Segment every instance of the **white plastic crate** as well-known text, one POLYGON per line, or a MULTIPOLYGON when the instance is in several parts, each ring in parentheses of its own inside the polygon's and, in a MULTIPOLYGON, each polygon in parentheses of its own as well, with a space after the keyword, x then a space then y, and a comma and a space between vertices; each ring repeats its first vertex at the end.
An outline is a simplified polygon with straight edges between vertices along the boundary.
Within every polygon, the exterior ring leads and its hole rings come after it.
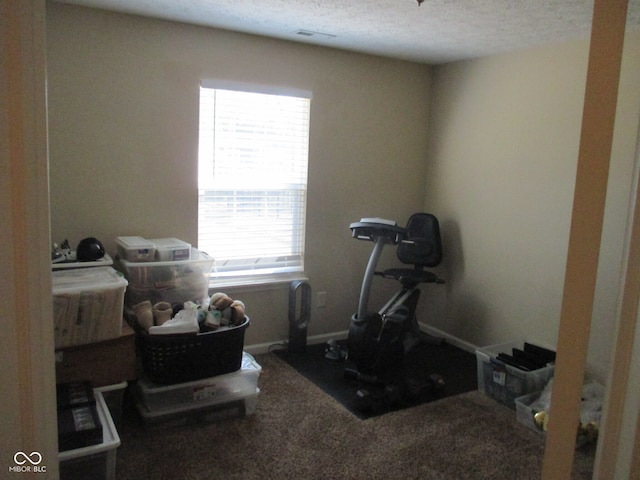
MULTIPOLYGON (((604 386, 587 378, 582 390, 576 444, 577 448, 597 440, 604 399, 604 386)), ((516 398, 515 402, 516 408, 517 421, 544 436, 546 425, 539 429, 535 418, 536 414, 543 411, 549 414, 552 390, 550 383, 544 390, 538 391, 516 398)))
POLYGON ((156 247, 154 243, 139 236, 122 236, 120 237, 116 237, 115 241, 117 248, 118 256, 129 261, 136 262, 143 262, 152 261, 155 259, 156 247))
POLYGON ((513 409, 516 409, 515 399, 533 392, 542 390, 554 373, 554 366, 552 365, 532 371, 524 371, 496 360, 499 353, 509 353, 514 348, 523 348, 525 341, 515 341, 476 349, 478 389, 495 400, 513 409))
POLYGON ((116 429, 120 427, 123 412, 124 402, 124 393, 129 383, 125 381, 120 383, 101 387, 94 388, 94 392, 101 392, 116 429))
POLYGON ((113 259, 106 252, 103 257, 99 259, 92 261, 78 261, 74 260, 75 258, 75 252, 74 252, 71 260, 57 263, 52 263, 52 271, 58 270, 69 269, 85 268, 107 266, 113 266, 113 259))
POLYGON ((191 260, 191 244, 175 238, 160 238, 158 239, 150 239, 149 241, 155 245, 156 249, 156 261, 170 261, 191 260))
POLYGON ((254 394, 257 388, 261 367, 250 354, 243 352, 241 368, 235 372, 194 381, 170 385, 160 385, 154 384, 143 378, 138 379, 135 389, 138 398, 149 412, 154 413, 179 409, 183 407, 192 408, 199 405, 221 404, 238 400, 254 394))
POLYGON ((55 348, 59 348, 98 342, 120 337, 122 333, 122 324, 125 293, 128 282, 111 267, 96 267, 70 270, 61 270, 52 272, 52 284, 54 319, 54 332, 55 348))
POLYGON ((217 399, 210 401, 190 404, 186 404, 176 407, 154 411, 150 411, 142 402, 137 399, 136 406, 144 424, 148 426, 157 425, 183 425, 187 423, 199 423, 213 421, 231 416, 243 417, 254 413, 256 408, 260 388, 256 388, 251 394, 237 395, 231 398, 226 398, 225 400, 217 399))
POLYGON ((72 450, 60 452, 58 457, 60 464, 60 480, 116 480, 116 452, 120 444, 120 439, 101 391, 94 391, 98 415, 102 424, 103 434, 103 441, 99 444, 72 450))

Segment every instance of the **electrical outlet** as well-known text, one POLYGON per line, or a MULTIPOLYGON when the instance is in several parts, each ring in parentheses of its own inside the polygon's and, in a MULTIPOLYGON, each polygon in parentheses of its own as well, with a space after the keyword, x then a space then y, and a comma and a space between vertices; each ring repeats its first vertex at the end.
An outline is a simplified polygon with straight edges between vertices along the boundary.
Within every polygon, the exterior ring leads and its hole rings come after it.
POLYGON ((317 308, 324 308, 326 305, 326 292, 324 291, 317 293, 317 308))

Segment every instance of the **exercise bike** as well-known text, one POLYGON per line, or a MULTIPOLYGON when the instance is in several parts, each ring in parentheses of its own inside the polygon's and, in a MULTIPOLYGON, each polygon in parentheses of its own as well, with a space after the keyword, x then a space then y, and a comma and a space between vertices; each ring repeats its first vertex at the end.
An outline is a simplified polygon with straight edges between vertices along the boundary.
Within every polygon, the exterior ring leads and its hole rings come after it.
POLYGON ((355 365, 355 369, 345 369, 344 377, 362 381, 382 388, 382 393, 373 396, 366 388, 357 391, 358 400, 363 409, 371 408, 377 403, 388 404, 402 401, 408 397, 416 397, 426 390, 435 395, 444 389, 444 380, 439 374, 431 374, 426 379, 415 379, 408 375, 405 361, 408 353, 420 343, 436 344, 442 341, 421 331, 416 318, 416 310, 420 295, 419 285, 425 283, 441 284, 445 282, 424 267, 431 268, 441 264, 442 250, 438 219, 429 213, 416 213, 410 217, 406 227, 399 227, 395 222, 377 218, 366 218, 349 226, 355 239, 374 242, 374 246, 367 265, 361 289, 357 313, 352 315, 347 342, 347 358, 355 365), (369 297, 374 275, 400 282, 401 287, 377 313, 368 312, 369 297), (394 268, 381 271, 376 270, 380 256, 387 245, 397 245, 397 257, 404 264, 413 268, 394 268))

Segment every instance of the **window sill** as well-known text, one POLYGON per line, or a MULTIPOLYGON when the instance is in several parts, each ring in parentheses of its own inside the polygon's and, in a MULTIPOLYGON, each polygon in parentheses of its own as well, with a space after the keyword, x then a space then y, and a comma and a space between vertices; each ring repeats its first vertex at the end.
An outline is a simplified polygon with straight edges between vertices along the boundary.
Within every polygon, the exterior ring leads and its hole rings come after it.
POLYGON ((210 279, 209 286, 209 291, 213 292, 232 287, 234 291, 268 289, 272 287, 279 287, 284 285, 288 286, 291 282, 298 281, 308 281, 308 278, 301 272, 293 273, 269 275, 261 275, 241 277, 234 277, 210 279))

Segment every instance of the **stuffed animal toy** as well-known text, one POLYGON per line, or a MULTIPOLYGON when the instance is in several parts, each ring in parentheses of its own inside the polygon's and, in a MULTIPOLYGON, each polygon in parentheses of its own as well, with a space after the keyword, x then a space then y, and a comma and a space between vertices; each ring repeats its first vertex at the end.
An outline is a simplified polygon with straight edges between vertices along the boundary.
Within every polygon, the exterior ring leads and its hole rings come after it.
POLYGON ((217 328, 216 325, 221 326, 236 326, 241 324, 245 317, 245 305, 242 301, 236 300, 221 292, 217 292, 212 295, 209 304, 209 310, 212 314, 212 318, 207 318, 207 326, 217 328))
POLYGON ((218 292, 213 294, 210 300, 209 307, 210 310, 214 309, 222 311, 228 307, 230 307, 233 301, 230 297, 223 293, 218 292))
POLYGON ((238 300, 234 300, 230 306, 231 310, 231 320, 234 325, 240 325, 244 321, 245 315, 245 305, 242 301, 238 300))

